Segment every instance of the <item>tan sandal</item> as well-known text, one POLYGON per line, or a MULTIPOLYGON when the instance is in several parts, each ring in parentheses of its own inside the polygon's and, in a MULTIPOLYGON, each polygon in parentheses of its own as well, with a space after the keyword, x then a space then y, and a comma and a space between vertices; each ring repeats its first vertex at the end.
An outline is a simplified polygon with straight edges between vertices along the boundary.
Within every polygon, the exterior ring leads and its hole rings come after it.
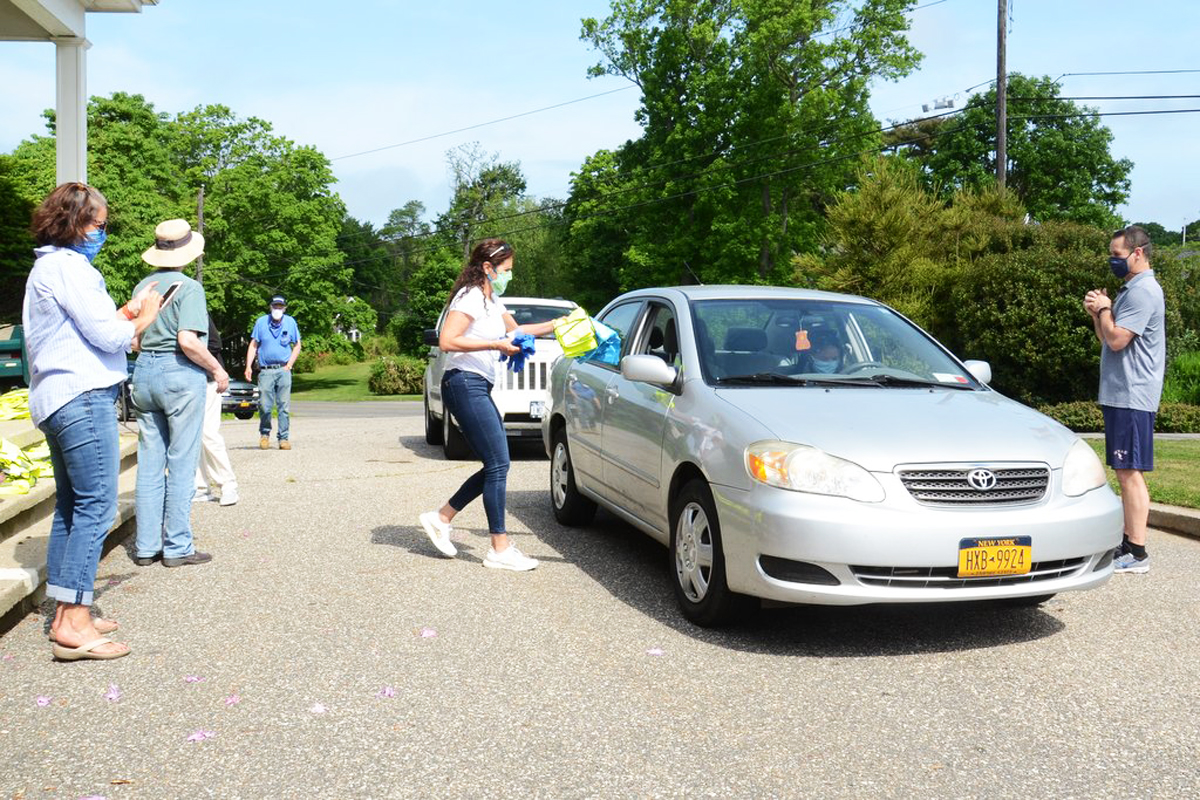
POLYGON ((54 658, 63 661, 92 660, 111 660, 128 655, 131 651, 127 649, 122 651, 106 653, 98 653, 93 650, 103 644, 112 643, 111 639, 102 637, 75 648, 70 648, 57 644, 52 645, 52 651, 54 658))
MULTIPOLYGON (((99 617, 92 619, 94 626, 99 634, 106 635, 116 632, 120 627, 119 623, 114 620, 109 620, 99 617)), ((50 642, 57 643, 57 639, 55 631, 51 629, 48 636, 50 642)))

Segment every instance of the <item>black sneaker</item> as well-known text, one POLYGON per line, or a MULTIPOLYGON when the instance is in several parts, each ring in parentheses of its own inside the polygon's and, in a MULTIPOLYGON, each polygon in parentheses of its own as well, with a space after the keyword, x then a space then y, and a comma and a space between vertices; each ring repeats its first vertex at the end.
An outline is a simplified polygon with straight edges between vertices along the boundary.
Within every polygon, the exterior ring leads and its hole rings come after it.
POLYGON ((169 568, 208 563, 212 560, 212 555, 196 551, 187 556, 179 558, 163 558, 163 565, 169 568))
POLYGON ((134 556, 133 560, 137 566, 149 566, 162 558, 162 553, 158 553, 149 557, 134 556))

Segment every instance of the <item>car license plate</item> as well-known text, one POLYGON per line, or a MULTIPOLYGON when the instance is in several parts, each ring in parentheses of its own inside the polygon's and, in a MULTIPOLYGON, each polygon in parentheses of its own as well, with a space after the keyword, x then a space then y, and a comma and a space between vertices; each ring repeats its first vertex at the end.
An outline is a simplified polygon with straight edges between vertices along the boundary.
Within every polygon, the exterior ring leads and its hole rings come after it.
POLYGON ((239 406, 243 408, 251 407, 251 403, 243 401, 239 403, 239 406))
POLYGON ((544 401, 530 401, 529 414, 532 419, 541 419, 544 415, 544 401))
POLYGON ((1031 537, 1027 536, 1004 538, 969 538, 960 540, 958 577, 962 578, 1027 574, 1031 568, 1031 537))

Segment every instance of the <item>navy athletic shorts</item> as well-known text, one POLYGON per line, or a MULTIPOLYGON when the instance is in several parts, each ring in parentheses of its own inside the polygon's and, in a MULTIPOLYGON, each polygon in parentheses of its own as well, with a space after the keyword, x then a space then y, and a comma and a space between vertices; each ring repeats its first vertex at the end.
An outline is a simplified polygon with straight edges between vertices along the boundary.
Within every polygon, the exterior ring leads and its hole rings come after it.
POLYGON ((1156 414, 1153 412, 1105 406, 1101 406, 1105 425, 1106 463, 1114 469, 1129 469, 1143 471, 1153 471, 1153 434, 1156 414))

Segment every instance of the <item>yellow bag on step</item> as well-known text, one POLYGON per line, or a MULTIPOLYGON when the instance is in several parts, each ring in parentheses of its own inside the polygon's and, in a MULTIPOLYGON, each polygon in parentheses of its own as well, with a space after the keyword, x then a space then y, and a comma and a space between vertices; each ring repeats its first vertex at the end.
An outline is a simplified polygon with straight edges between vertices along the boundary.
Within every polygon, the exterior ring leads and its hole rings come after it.
POLYGON ((598 345, 593 325, 589 316, 583 308, 577 307, 562 321, 556 324, 554 330, 555 336, 563 350, 565 356, 574 358, 594 350, 598 345))

